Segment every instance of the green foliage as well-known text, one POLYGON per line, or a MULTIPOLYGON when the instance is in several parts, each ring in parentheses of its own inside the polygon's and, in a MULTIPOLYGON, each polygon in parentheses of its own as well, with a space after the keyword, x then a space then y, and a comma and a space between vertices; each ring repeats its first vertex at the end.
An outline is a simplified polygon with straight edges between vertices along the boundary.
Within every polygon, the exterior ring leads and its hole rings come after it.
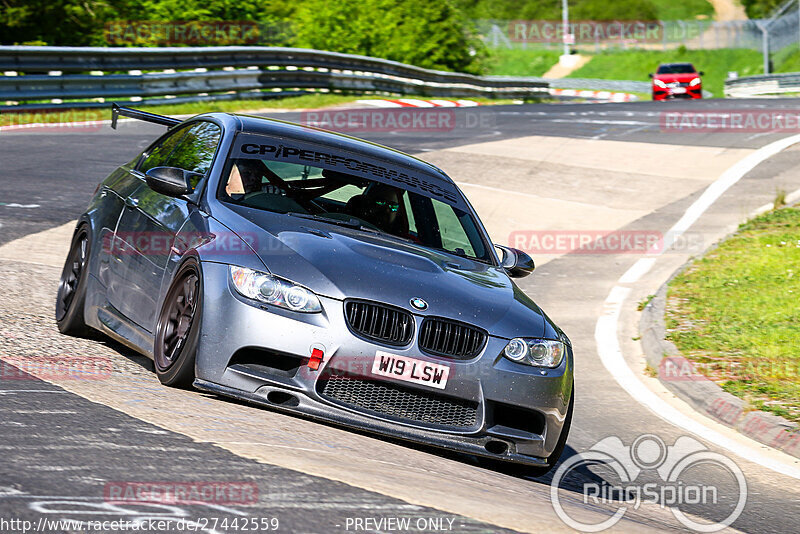
MULTIPOLYGON (((109 44, 104 30, 107 24, 122 21, 157 21, 162 22, 185 21, 255 21, 266 26, 289 18, 293 12, 293 3, 274 0, 264 2, 256 0, 48 0, 0 0, 0 44, 26 44, 37 40, 40 44, 74 46, 101 46, 109 44)), ((162 44, 155 39, 141 36, 125 44, 142 46, 162 44)), ((211 42, 207 44, 227 44, 211 42)))
POLYGON ((778 7, 786 1, 784 0, 741 0, 741 4, 745 9, 746 14, 751 18, 768 18, 771 13, 778 7))
POLYGON ((670 62, 691 62, 699 70, 704 71, 703 82, 704 89, 711 92, 717 97, 722 97, 724 93, 724 81, 729 71, 737 71, 741 77, 762 73, 762 55, 755 50, 737 49, 695 50, 679 49, 672 51, 655 51, 635 50, 612 52, 596 55, 585 66, 571 73, 569 77, 648 81, 648 73, 654 72, 659 63, 670 62))
POLYGON ((482 46, 466 20, 448 1, 432 2, 428 0, 341 0, 333 4, 327 0, 305 0, 298 9, 295 28, 297 46, 380 57, 429 68, 465 72, 478 72, 482 46))
POLYGON ((712 19, 714 14, 714 9, 711 3, 707 0, 682 0, 678 1, 672 0, 649 0, 655 5, 658 20, 687 20, 702 17, 712 19))
POLYGON ((92 44, 102 44, 102 34, 103 22, 115 17, 116 11, 109 1, 101 0, 0 0, 0 44, 56 44, 70 46, 92 44))
POLYGON ((281 23, 290 18, 294 10, 294 4, 273 1, 263 2, 256 0, 142 0, 119 11, 119 21, 114 21, 108 36, 109 44, 131 46, 179 46, 183 45, 206 46, 215 46, 243 44, 286 45, 291 41, 287 23, 281 23), (221 32, 208 32, 195 42, 174 38, 175 31, 184 31, 183 36, 192 32, 197 36, 204 30, 216 27, 205 23, 223 21, 245 24, 235 24, 232 33, 223 26, 221 32), (242 40, 242 28, 247 38, 242 40), (154 22, 149 28, 147 21, 154 22))
MULTIPOLYGON (((470 18, 489 19, 518 20, 561 20, 561 2, 556 0, 545 2, 538 0, 457 0, 457 4, 470 18)), ((657 20, 657 10, 652 0, 615 0, 611 2, 604 0, 569 0, 570 19, 575 20, 657 20)))
POLYGON ((651 294, 649 294, 637 304, 637 311, 643 311, 647 306, 655 297, 655 295, 651 294))
POLYGON ((486 74, 492 75, 515 76, 541 76, 557 63, 561 52, 554 49, 531 48, 527 49, 515 49, 500 48, 489 50, 486 59, 486 74))
POLYGON ((744 398, 756 406, 800 422, 800 357, 797 352, 800 341, 800 312, 797 305, 797 296, 800 291, 800 209, 786 208, 765 214, 742 225, 739 231, 670 282, 669 321, 671 328, 668 336, 686 357, 703 364, 699 368, 733 394, 744 398))
MULTIPOLYGON (((494 74, 541 75, 556 62, 556 52, 516 50, 487 51, 476 36, 469 19, 561 19, 561 6, 559 1, 518 0, 343 0, 336 2, 323 0, 0 0, 0 44, 37 44, 79 46, 94 45, 152 46, 170 44, 224 45, 241 43, 218 38, 196 43, 164 42, 162 34, 152 35, 145 31, 114 41, 110 40, 109 24, 125 23, 122 31, 141 21, 191 23, 219 21, 250 21, 260 24, 256 38, 246 43, 307 47, 382 57, 430 68, 477 73, 488 71, 494 74)), ((708 0, 614 0, 570 0, 571 20, 645 20, 692 17, 712 13, 708 0)), ((630 68, 622 78, 639 79, 630 68)), ((609 61, 616 63, 619 58, 613 55, 609 61)), ((689 54, 682 49, 677 56, 689 54)), ((596 57, 592 64, 601 64, 596 57)))
POLYGON ((259 21, 273 19, 279 16, 290 16, 293 12, 292 3, 271 1, 245 0, 141 0, 135 9, 129 9, 129 12, 136 12, 138 20, 173 20, 190 21, 194 20, 205 21, 225 20, 230 21, 259 21))
MULTIPOLYGON (((337 2, 322 0, 146 0, 0 0, 0 42, 4 44, 21 44, 35 41, 41 44, 74 46, 119 44, 131 46, 150 46, 180 43, 171 42, 165 26, 135 24, 141 21, 166 23, 189 22, 189 31, 201 27, 199 21, 253 21, 269 33, 247 44, 291 45, 382 57, 430 68, 479 73, 484 52, 482 43, 475 36, 470 22, 448 0, 436 2, 424 0, 344 0, 337 2)), ((225 35, 193 44, 208 45, 240 44, 226 41, 225 35)))
POLYGON ((799 49, 796 43, 778 51, 772 56, 773 66, 773 72, 777 73, 800 72, 800 47, 799 49))
MULTIPOLYGON (((713 7, 708 0, 615 0, 611 2, 607 0, 569 0, 569 12, 571 20, 674 20, 693 19, 699 15, 709 17, 713 15, 713 7)), ((539 0, 457 0, 457 4, 470 18, 512 20, 561 20, 561 2, 554 0, 543 2, 539 0)))

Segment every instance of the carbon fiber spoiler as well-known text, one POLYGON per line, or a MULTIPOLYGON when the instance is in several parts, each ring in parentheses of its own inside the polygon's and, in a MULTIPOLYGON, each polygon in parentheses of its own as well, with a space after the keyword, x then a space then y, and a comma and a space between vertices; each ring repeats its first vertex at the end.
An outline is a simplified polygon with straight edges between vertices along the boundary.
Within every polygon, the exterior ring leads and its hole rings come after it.
POLYGON ((112 106, 112 110, 111 127, 116 130, 118 117, 123 116, 170 127, 176 126, 182 122, 182 120, 170 117, 155 114, 131 108, 122 107, 115 103, 112 106))

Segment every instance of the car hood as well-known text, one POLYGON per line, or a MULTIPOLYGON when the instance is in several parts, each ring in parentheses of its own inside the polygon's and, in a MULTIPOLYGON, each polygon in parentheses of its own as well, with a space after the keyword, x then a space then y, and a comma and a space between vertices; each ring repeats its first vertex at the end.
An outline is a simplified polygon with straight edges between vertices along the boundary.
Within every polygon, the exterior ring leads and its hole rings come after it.
POLYGON ((537 337, 551 331, 544 315, 535 303, 514 285, 502 268, 440 252, 381 235, 275 213, 234 206, 231 210, 241 216, 227 226, 234 228, 243 240, 247 241, 270 272, 307 287, 320 295, 339 300, 358 298, 387 303, 407 310, 418 315, 433 315, 462 321, 485 329, 492 335, 509 338, 519 336, 537 337), (417 296, 429 303, 425 312, 412 308, 409 301, 417 296))
POLYGON ((690 73, 686 74, 656 74, 653 79, 658 79, 666 83, 680 82, 681 83, 687 83, 694 79, 699 77, 699 73, 690 73))

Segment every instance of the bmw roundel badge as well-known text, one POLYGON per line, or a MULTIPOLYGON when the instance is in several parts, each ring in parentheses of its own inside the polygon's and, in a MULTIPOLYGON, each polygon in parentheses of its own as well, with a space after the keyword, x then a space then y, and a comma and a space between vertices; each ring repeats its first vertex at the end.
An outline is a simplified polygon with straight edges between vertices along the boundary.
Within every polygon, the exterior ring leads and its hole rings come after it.
POLYGON ((428 304, 424 299, 417 297, 415 297, 409 300, 412 307, 418 310, 423 310, 427 309, 428 305, 428 304))

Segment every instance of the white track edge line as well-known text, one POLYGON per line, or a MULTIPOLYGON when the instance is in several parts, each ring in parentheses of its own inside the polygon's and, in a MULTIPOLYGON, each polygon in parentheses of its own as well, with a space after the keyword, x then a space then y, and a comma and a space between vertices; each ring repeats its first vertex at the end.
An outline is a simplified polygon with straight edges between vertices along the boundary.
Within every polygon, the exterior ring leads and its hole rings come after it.
MULTIPOLYGON (((711 442, 744 459, 769 469, 800 480, 800 467, 765 455, 758 449, 766 446, 742 435, 744 439, 753 441, 753 445, 745 444, 730 438, 690 417, 663 401, 640 380, 626 362, 619 341, 619 319, 623 304, 632 289, 615 285, 604 303, 604 313, 596 320, 595 339, 598 354, 603 364, 620 386, 637 402, 646 407, 665 421, 711 442)), ((759 164, 789 147, 800 142, 800 135, 795 135, 771 143, 750 154, 722 173, 686 211, 668 233, 671 239, 677 238, 696 222, 702 214, 732 186, 759 164)), ((655 263, 655 258, 641 258, 619 278, 618 283, 632 283, 638 280, 650 270, 655 263)), ((657 255, 669 247, 666 242, 657 255)), ((800 192, 794 192, 789 196, 798 196, 800 192)))
POLYGON ((649 271, 655 263, 655 256, 659 256, 672 246, 676 240, 692 226, 707 209, 744 176, 762 162, 791 146, 800 142, 800 135, 795 135, 771 143, 746 156, 724 172, 715 181, 711 183, 697 200, 687 209, 683 215, 664 235, 663 243, 659 244, 657 250, 649 251, 650 257, 640 259, 619 279, 619 283, 633 283, 637 281, 649 271))

